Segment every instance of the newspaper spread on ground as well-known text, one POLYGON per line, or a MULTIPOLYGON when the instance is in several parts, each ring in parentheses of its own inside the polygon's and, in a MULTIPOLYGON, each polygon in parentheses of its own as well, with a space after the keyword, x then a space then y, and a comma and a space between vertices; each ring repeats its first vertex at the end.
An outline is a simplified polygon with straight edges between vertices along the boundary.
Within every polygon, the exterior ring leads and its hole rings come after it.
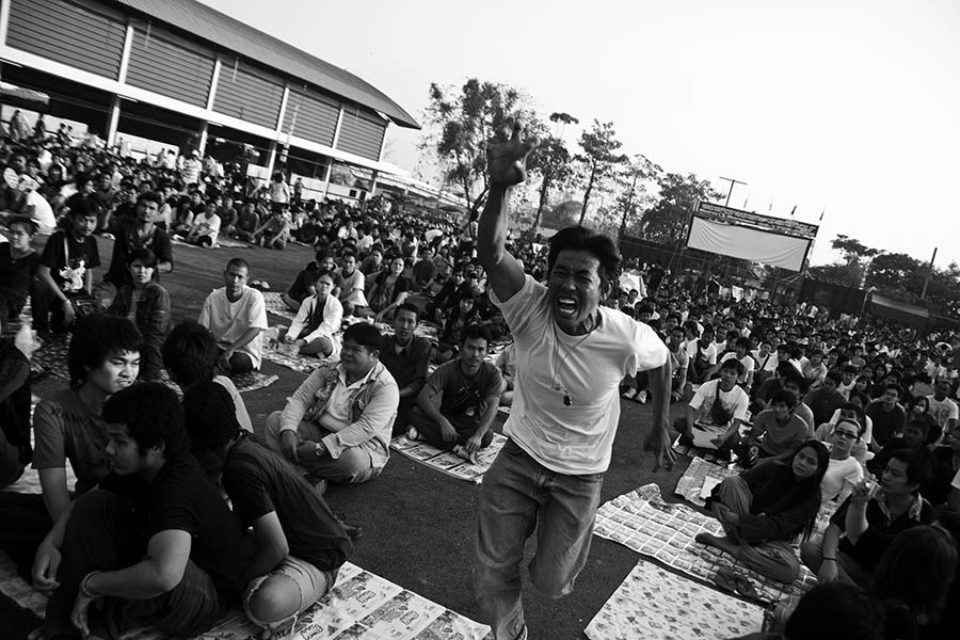
POLYGON ((694 537, 702 531, 722 537, 722 529, 715 519, 697 511, 688 505, 667 503, 662 499, 658 486, 650 484, 606 502, 598 511, 594 531, 596 535, 622 544, 645 556, 653 558, 685 574, 711 582, 720 570, 731 571, 750 579, 762 603, 775 603, 788 596, 799 596, 816 584, 816 577, 805 567, 801 567, 800 577, 792 583, 786 584, 761 576, 727 554, 717 549, 695 542, 694 537))
POLYGON ((424 442, 410 440, 405 436, 396 436, 391 442, 391 449, 396 451, 427 466, 457 478, 479 484, 484 474, 488 469, 508 439, 501 434, 495 434, 490 445, 480 451, 477 457, 477 464, 473 464, 450 451, 443 451, 424 442))
POLYGON ((591 640, 670 640, 694 638, 733 638, 760 631, 763 620, 764 609, 672 573, 651 563, 640 560, 634 568, 587 626, 584 633, 591 640))

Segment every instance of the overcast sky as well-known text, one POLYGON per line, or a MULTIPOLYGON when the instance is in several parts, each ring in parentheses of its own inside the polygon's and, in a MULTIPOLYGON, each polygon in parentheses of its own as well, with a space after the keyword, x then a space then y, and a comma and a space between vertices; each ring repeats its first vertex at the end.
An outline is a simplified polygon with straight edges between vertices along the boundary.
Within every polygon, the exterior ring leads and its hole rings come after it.
MULTIPOLYGON (((926 260, 939 245, 938 266, 960 259, 960 202, 952 192, 960 177, 960 3, 956 0, 810 0, 803 2, 733 0, 507 1, 466 2, 393 0, 337 2, 305 0, 203 0, 211 6, 365 78, 421 120, 430 82, 460 84, 469 77, 510 84, 531 94, 544 116, 556 110, 571 113, 582 121, 613 121, 627 153, 642 153, 671 172, 695 173, 726 193, 723 175, 748 183, 734 188, 731 205, 784 216, 797 204, 796 219, 814 223, 826 211, 812 260, 816 264, 834 260, 829 241, 838 233, 856 237, 866 244, 926 260)), ((408 169, 416 170, 418 133, 390 127, 389 159, 408 169)))

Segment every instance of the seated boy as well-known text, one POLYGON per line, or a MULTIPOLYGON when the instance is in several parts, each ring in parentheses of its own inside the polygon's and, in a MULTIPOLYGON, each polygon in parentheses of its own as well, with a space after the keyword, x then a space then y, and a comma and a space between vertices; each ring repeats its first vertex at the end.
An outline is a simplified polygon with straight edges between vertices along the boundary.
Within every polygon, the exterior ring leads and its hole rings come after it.
POLYGON ((241 429, 232 411, 232 401, 225 389, 211 381, 191 387, 183 396, 187 430, 199 460, 214 460, 213 469, 222 472, 220 480, 243 527, 252 527, 257 548, 241 573, 240 584, 243 588, 243 607, 250 620, 267 631, 274 638, 283 638, 292 630, 298 615, 330 591, 336 580, 338 570, 353 549, 347 533, 318 492, 278 454, 241 429))
POLYGON ((191 637, 207 631, 221 618, 224 604, 238 598, 242 532, 216 487, 208 481, 190 453, 182 408, 175 393, 162 383, 148 382, 127 387, 109 398, 103 408, 110 439, 105 449, 112 472, 100 482, 99 487, 80 497, 63 513, 39 548, 33 574, 35 586, 52 593, 47 605, 43 636, 47 638, 76 637, 108 637, 138 626, 153 626, 169 636, 191 637))
POLYGON ((707 448, 729 450, 739 443, 738 429, 748 415, 749 398, 744 390, 737 383, 744 367, 737 359, 729 359, 720 364, 720 377, 702 384, 689 402, 686 415, 675 423, 675 427, 682 435, 685 443, 707 448))
POLYGON ((458 445, 463 446, 469 456, 473 456, 482 448, 488 446, 493 438, 492 425, 498 409, 503 380, 500 370, 493 364, 485 361, 490 336, 485 326, 474 324, 463 330, 460 349, 457 358, 438 367, 428 378, 410 415, 411 429, 407 434, 413 439, 421 439, 441 449, 453 449, 458 445))
POLYGON ((747 449, 757 448, 755 457, 752 452, 747 457, 774 458, 786 458, 792 455, 802 443, 813 436, 804 420, 792 412, 798 402, 794 394, 782 389, 772 393, 770 407, 756 415, 751 429, 745 440, 744 444, 747 449))

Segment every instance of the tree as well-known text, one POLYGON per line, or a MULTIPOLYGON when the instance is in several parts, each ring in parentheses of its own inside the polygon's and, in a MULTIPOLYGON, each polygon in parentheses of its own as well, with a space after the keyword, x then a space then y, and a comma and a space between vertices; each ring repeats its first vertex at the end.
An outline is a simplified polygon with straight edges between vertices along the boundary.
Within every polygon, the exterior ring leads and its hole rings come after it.
POLYGON ((582 224, 588 207, 590 196, 595 187, 608 177, 614 174, 617 168, 628 160, 626 155, 617 153, 623 144, 616 139, 616 135, 612 122, 602 123, 595 119, 590 130, 582 133, 579 142, 583 153, 577 155, 576 159, 584 164, 587 185, 585 191, 580 215, 579 224, 582 224))
POLYGON ((629 219, 633 219, 641 209, 644 202, 648 196, 645 183, 648 180, 657 178, 662 172, 662 168, 651 161, 641 154, 637 154, 619 177, 627 188, 617 197, 617 208, 622 212, 618 235, 622 238, 625 235, 629 219))
MULTIPOLYGON (((572 157, 565 144, 559 134, 555 133, 542 138, 530 160, 530 170, 541 175, 541 183, 538 190, 539 194, 539 200, 534 222, 534 227, 539 224, 544 207, 548 204, 549 191, 552 186, 565 184, 573 175, 572 157)), ((561 130, 566 124, 575 124, 579 122, 575 117, 565 113, 552 113, 549 119, 561 130)))
POLYGON ((453 87, 443 87, 431 82, 426 122, 431 131, 421 144, 421 149, 428 149, 434 152, 442 168, 445 182, 454 184, 462 190, 466 205, 472 211, 478 211, 489 188, 486 169, 486 151, 490 142, 507 136, 515 122, 522 122, 533 128, 542 128, 529 106, 530 98, 521 91, 506 85, 480 81, 474 78, 468 80, 458 91, 453 87))
POLYGON ((684 238, 691 214, 697 201, 709 201, 719 199, 720 193, 714 190, 709 181, 700 179, 694 174, 683 175, 674 173, 666 173, 659 176, 658 182, 660 190, 658 202, 645 213, 642 219, 641 232, 644 238, 663 244, 676 244, 684 238))

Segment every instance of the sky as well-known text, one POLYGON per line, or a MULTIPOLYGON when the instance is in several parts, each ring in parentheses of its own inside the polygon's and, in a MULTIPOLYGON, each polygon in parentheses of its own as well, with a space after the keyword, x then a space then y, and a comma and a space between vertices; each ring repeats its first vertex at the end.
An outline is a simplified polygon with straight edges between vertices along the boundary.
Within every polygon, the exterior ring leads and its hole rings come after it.
MULTIPOLYGON (((960 260, 960 203, 951 193, 960 176, 960 4, 954 0, 810 0, 803 2, 772 0, 591 0, 451 2, 447 0, 390 0, 338 2, 307 0, 202 0, 209 5, 367 80, 423 123, 430 82, 459 86, 469 77, 512 85, 528 93, 543 116, 556 111, 571 113, 583 123, 612 120, 625 153, 645 155, 671 173, 694 173, 726 195, 724 176, 748 183, 734 186, 730 206, 786 217, 796 205, 795 219, 815 223, 824 215, 811 263, 830 263, 838 257, 828 246, 837 233, 857 238, 866 245, 927 260, 938 246, 937 266, 960 260)), ((413 172, 418 169, 420 132, 391 127, 388 133, 387 159, 413 172)), ((575 146, 577 131, 567 129, 568 146, 575 146)))

